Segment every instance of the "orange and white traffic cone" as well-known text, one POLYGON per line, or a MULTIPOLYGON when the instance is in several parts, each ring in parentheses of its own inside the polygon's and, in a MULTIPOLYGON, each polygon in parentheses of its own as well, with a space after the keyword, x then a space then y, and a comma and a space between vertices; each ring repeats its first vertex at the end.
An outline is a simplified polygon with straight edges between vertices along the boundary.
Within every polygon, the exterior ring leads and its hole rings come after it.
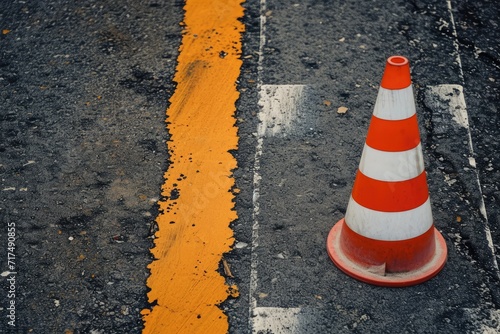
POLYGON ((327 251, 333 262, 345 273, 359 280, 376 285, 402 287, 418 284, 435 276, 444 266, 447 256, 446 242, 434 226, 421 146, 408 59, 401 56, 392 56, 387 61, 367 135, 358 170, 345 216, 330 231, 327 241, 327 251))

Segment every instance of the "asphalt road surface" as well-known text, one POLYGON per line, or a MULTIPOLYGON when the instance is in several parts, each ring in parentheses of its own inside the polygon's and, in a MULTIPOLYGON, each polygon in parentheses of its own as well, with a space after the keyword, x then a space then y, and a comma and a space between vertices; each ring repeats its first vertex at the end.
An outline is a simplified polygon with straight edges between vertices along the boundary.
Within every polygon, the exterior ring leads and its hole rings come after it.
MULTIPOLYGON (((218 305, 228 317, 229 333, 496 333, 500 331, 500 207, 500 140, 498 109, 500 86, 499 8, 496 1, 431 0, 421 1, 307 1, 249 0, 244 2, 241 64, 235 120, 238 131, 238 149, 232 152, 239 166, 234 170, 236 219, 231 224, 235 240, 233 250, 225 255, 219 270, 229 284, 238 286, 239 296, 229 298, 218 305), (435 227, 445 236, 449 258, 443 270, 433 279, 411 288, 382 288, 362 283, 343 274, 329 259, 325 245, 329 230, 344 216, 387 57, 397 54, 409 58, 435 227), (283 119, 269 113, 278 110, 283 119)), ((148 299, 148 265, 154 260, 151 254, 165 173, 170 167, 165 111, 176 88, 174 77, 181 44, 184 15, 184 1, 39 1, 0 1, 0 286, 0 333, 142 333, 143 325, 142 310, 153 307, 148 299)), ((186 332, 211 332, 200 327, 186 332)))

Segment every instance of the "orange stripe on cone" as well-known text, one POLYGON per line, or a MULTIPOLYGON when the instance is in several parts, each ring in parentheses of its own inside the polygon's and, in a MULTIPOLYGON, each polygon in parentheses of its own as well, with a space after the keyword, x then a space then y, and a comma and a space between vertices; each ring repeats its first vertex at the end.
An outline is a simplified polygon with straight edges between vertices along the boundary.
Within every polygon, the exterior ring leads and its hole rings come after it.
POLYGON ((399 212, 413 209, 423 204, 429 196, 425 172, 414 178, 407 181, 391 182, 375 180, 358 171, 352 191, 352 196, 356 202, 365 207, 374 210, 386 212, 399 212))
POLYGON ((402 287, 421 283, 435 276, 444 266, 447 256, 446 241, 433 225, 429 194, 423 162, 418 126, 415 110, 408 59, 400 56, 393 56, 388 59, 368 133, 365 146, 353 188, 345 219, 340 220, 331 230, 327 239, 327 251, 332 260, 342 271, 359 280, 376 285, 402 287), (383 119, 374 115, 383 115, 383 119))
POLYGON ((383 151, 397 152, 411 149, 417 146, 420 142, 420 137, 416 114, 411 117, 403 120, 387 120, 381 119, 375 116, 372 116, 366 140, 366 144, 373 148, 376 148, 383 151))

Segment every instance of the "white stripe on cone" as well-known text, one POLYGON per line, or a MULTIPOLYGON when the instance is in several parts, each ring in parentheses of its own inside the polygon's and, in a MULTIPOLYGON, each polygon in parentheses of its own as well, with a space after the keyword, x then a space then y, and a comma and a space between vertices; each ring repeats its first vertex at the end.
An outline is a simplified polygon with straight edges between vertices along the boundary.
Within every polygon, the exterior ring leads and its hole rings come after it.
POLYGON ((382 181, 405 181, 416 177, 424 171, 424 163, 421 144, 410 150, 399 152, 390 152, 377 150, 365 144, 360 161, 359 169, 362 173, 370 178, 382 181))
POLYGON ((399 212, 382 212, 366 208, 357 203, 351 196, 347 209, 345 220, 349 227, 355 232, 365 237, 378 240, 389 241, 405 240, 419 236, 428 231, 433 224, 433 220, 429 198, 420 206, 411 210, 399 212))
POLYGON ((379 89, 377 98, 374 109, 373 115, 379 118, 387 120, 399 120, 406 119, 412 116, 416 113, 412 86, 411 85, 406 88, 397 90, 392 90, 381 87, 379 89))

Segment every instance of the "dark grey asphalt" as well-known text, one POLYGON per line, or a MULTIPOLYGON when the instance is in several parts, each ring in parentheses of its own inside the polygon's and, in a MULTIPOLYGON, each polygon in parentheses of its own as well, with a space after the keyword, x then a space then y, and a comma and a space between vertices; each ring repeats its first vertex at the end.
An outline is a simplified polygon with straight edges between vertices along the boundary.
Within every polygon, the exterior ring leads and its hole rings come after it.
MULTIPOLYGON (((8 299, 2 288, 0 318, 0 333, 11 332, 7 322, 7 301, 16 300, 16 333, 140 333, 142 326, 139 311, 146 306, 146 265, 150 260, 150 226, 157 213, 156 206, 168 158, 165 145, 168 135, 164 125, 167 101, 174 88, 172 80, 181 35, 182 3, 171 1, 164 3, 125 1, 55 1, 49 2, 1 1, 0 29, 11 30, 0 37, 1 137, 0 144, 0 212, 2 227, 0 234, 0 273, 6 270, 6 223, 16 223, 16 297, 8 299)), ((7 285, 2 277, 2 287, 7 285)))
MULTIPOLYGON (((241 247, 226 256, 242 295, 221 305, 229 315, 231 333, 251 333, 251 326, 265 328, 265 317, 303 333, 494 333, 500 331, 500 288, 493 253, 500 254, 500 181, 498 104, 500 77, 498 7, 495 1, 306 1, 250 0, 245 3, 244 62, 238 88, 241 93, 237 114, 240 138, 235 175, 240 192, 235 201, 239 219, 232 224, 241 247), (419 286, 401 289, 380 288, 360 283, 341 273, 330 261, 324 246, 329 229, 344 215, 386 57, 401 53, 410 59, 435 224, 448 242, 449 261, 437 277, 419 286), (265 137, 256 166, 259 90, 262 85, 306 85, 299 122, 288 136, 265 137), (469 164, 468 130, 458 126, 443 112, 448 105, 431 90, 438 85, 463 85, 476 168, 469 164), (260 212, 255 216, 254 181, 255 167, 260 167, 260 212), (258 247, 252 238, 258 221, 258 247), (342 106, 349 108, 345 115, 335 112, 342 106), (456 36, 449 14, 455 18, 456 36), (261 31, 261 14, 267 18, 261 31), (494 250, 487 244, 490 235, 494 250)), ((165 144, 169 137, 164 125, 165 110, 175 85, 172 81, 180 39, 183 1, 88 1, 83 4, 60 0, 50 2, 0 1, 0 29, 10 30, 0 36, 0 273, 7 271, 8 225, 16 224, 15 254, 16 278, 16 329, 7 326, 9 277, 1 277, 0 333, 141 333, 140 310, 147 306, 145 282, 150 255, 152 225, 168 160, 165 144)), ((294 333, 285 327, 267 333, 294 333)))

